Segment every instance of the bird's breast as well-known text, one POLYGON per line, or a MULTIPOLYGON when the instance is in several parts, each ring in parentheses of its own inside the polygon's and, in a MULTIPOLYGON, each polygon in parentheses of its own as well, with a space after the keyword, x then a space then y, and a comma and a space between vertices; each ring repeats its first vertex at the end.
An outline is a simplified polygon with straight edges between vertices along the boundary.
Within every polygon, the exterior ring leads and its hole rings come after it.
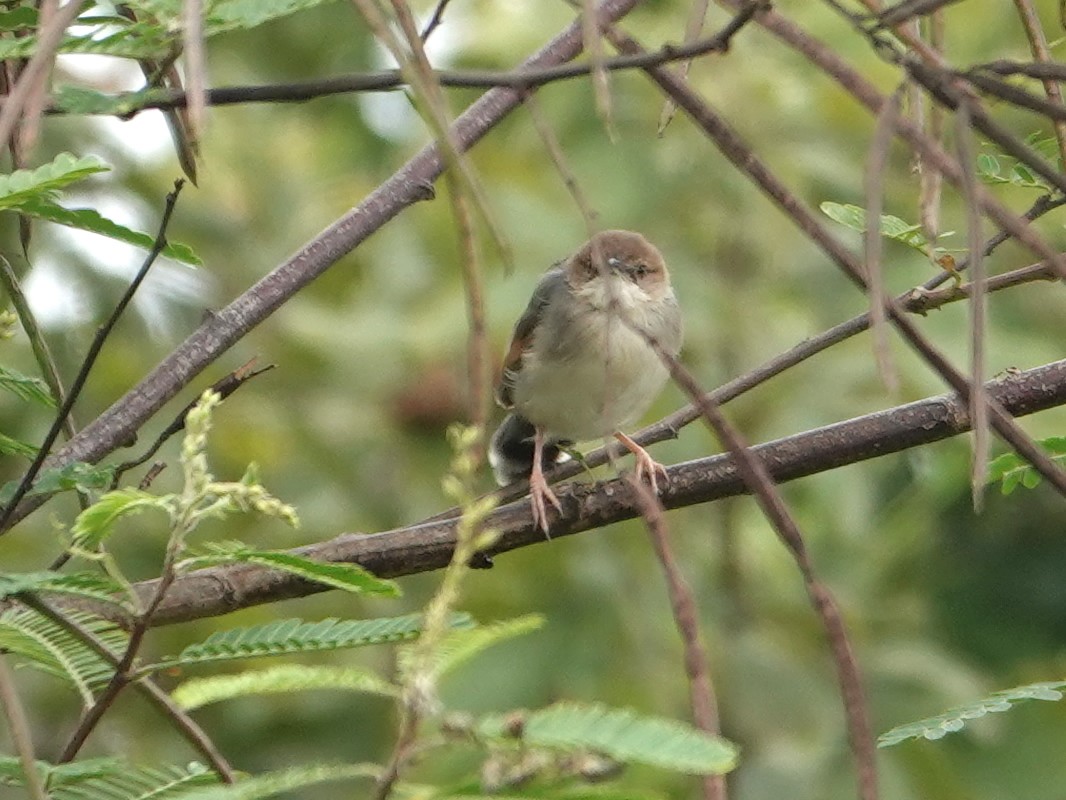
MULTIPOLYGON (((611 311, 574 301, 571 307, 547 315, 529 351, 525 354, 514 390, 515 407, 522 415, 557 439, 580 441, 604 437, 633 422, 646 411, 666 380, 668 372, 659 357, 632 325, 640 325, 654 338, 660 339, 678 326, 659 313, 664 309, 650 308, 651 313, 630 314, 631 325, 619 318, 628 309, 616 307, 611 311)), ((675 354, 680 341, 663 343, 667 350, 675 354)))

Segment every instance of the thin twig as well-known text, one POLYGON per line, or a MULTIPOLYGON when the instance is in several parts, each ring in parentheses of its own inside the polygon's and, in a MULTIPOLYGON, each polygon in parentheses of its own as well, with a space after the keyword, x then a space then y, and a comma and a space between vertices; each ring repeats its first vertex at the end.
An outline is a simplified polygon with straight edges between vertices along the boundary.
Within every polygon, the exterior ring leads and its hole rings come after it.
POLYGON ((66 30, 78 15, 85 0, 69 0, 66 4, 53 15, 37 33, 37 46, 32 56, 20 73, 18 81, 7 95, 0 110, 0 147, 6 146, 10 143, 17 124, 33 93, 40 86, 40 82, 50 69, 56 52, 66 30))
MULTIPOLYGON (((28 338, 40 372, 48 387, 57 408, 64 404, 66 396, 54 358, 28 301, 23 291, 19 280, 7 258, 0 254, 0 283, 11 299, 21 325, 28 338)), ((76 434, 76 425, 72 413, 68 413, 61 428, 69 439, 76 434)))
POLYGON ((91 733, 114 703, 118 696, 135 678, 134 665, 145 635, 151 626, 152 617, 176 577, 175 566, 181 550, 182 535, 172 531, 160 576, 157 580, 154 593, 143 610, 138 615, 129 633, 126 649, 115 665, 112 676, 91 707, 83 714, 75 731, 71 734, 58 759, 58 763, 68 763, 73 760, 91 733))
POLYGON ((206 55, 204 45, 203 16, 204 12, 202 0, 183 0, 183 30, 182 34, 185 63, 186 95, 188 99, 187 116, 190 145, 195 153, 198 149, 198 142, 202 139, 206 118, 206 106, 205 97, 207 82, 206 55))
POLYGON ((479 445, 476 449, 476 457, 480 459, 485 452, 485 441, 492 401, 492 383, 491 354, 487 330, 483 280, 469 207, 458 181, 450 171, 447 175, 450 195, 459 238, 461 265, 468 323, 467 352, 467 365, 469 385, 469 416, 471 424, 479 431, 479 445))
MULTIPOLYGON (((912 18, 891 25, 892 31, 909 49, 931 65, 944 68, 946 64, 941 53, 941 49, 935 43, 931 45, 926 43, 919 34, 920 19, 912 18)), ((840 3, 831 1, 830 5, 842 15, 849 19, 854 27, 867 31, 866 22, 860 15, 851 13, 840 3)), ((883 10, 880 0, 858 0, 864 6, 876 15, 880 15, 883 10)), ((929 14, 936 24, 935 20, 943 17, 943 9, 938 9, 929 14)))
MULTIPOLYGON (((174 145, 178 162, 186 176, 195 185, 198 179, 197 166, 198 143, 191 126, 189 106, 194 100, 186 95, 188 102, 181 107, 163 110, 166 123, 174 145)), ((162 61, 151 59, 139 59, 138 64, 146 80, 146 88, 164 87, 176 91, 183 91, 183 79, 175 64, 178 54, 176 50, 170 56, 162 61)), ((126 3, 115 4, 115 11, 122 17, 133 23, 138 21, 137 12, 126 3)))
MULTIPOLYGON (((693 0, 686 22, 684 37, 684 44, 688 45, 698 40, 704 25, 710 0, 693 0)), ((671 99, 667 98, 660 113, 657 129, 657 135, 661 137, 672 120, 676 112, 676 106, 671 99)), ((679 74, 683 79, 687 79, 694 59, 687 59, 680 64, 679 74)))
MULTIPOLYGON (((802 534, 786 505, 766 464, 754 453, 742 434, 726 419, 720 408, 673 356, 666 352, 655 339, 638 330, 668 368, 671 378, 699 408, 703 418, 717 438, 728 450, 745 485, 752 492, 775 532, 795 560, 816 613, 825 630, 836 669, 847 723, 848 737, 856 763, 859 796, 864 800, 876 800, 878 796, 876 762, 876 748, 860 671, 841 615, 832 595, 816 574, 802 534)), ((610 28, 606 35, 617 46, 621 41, 618 33, 610 28)))
POLYGON ((981 72, 986 71, 1005 76, 1016 75, 1022 75, 1042 80, 1066 81, 1066 64, 1055 62, 1021 62, 1004 59, 977 65, 968 72, 981 72))
POLYGON ((886 292, 882 261, 883 243, 881 224, 884 174, 887 166, 895 122, 901 112, 902 94, 906 85, 901 84, 886 103, 878 116, 874 134, 870 145, 865 173, 866 183, 865 267, 870 286, 869 292, 871 328, 875 361, 882 380, 891 396, 899 393, 899 378, 891 353, 885 304, 886 292))
POLYGON ((1006 102, 1044 115, 1055 124, 1066 122, 1066 106, 1051 101, 1027 91, 1014 83, 1010 83, 984 71, 983 67, 953 73, 969 82, 984 92, 1006 102))
MULTIPOLYGON (((236 775, 226 759, 196 722, 179 706, 150 678, 142 677, 132 685, 166 716, 178 731, 199 754, 204 757, 225 783, 235 783, 236 775)), ((82 642, 115 669, 119 666, 119 659, 100 638, 40 598, 30 595, 19 595, 18 599, 22 604, 44 616, 82 642)))
POLYGON ((5 654, 0 651, 0 706, 8 722, 11 740, 18 755, 23 775, 23 780, 27 793, 32 800, 47 800, 47 794, 37 768, 32 733, 14 682, 14 677, 7 663, 5 654))
POLYGON ((597 231, 599 214, 593 209, 579 183, 573 170, 569 164, 559 140, 536 97, 529 93, 524 100, 524 104, 529 112, 535 128, 557 172, 575 203, 582 217, 588 235, 590 239, 597 231))
POLYGON ((442 24, 444 13, 451 0, 438 0, 433 13, 430 19, 423 30, 420 36, 421 41, 425 44, 432 33, 442 24))
MULTIPOLYGON (((35 147, 40 131, 40 123, 47 100, 49 78, 54 68, 56 52, 52 51, 48 56, 48 61, 42 67, 35 77, 33 86, 29 88, 21 116, 21 121, 16 138, 18 147, 13 147, 13 151, 18 153, 18 161, 28 160, 35 147)), ((59 8, 59 0, 42 0, 38 4, 38 26, 42 29, 48 29, 59 8)), ((20 230, 24 252, 28 252, 30 227, 28 217, 20 215, 20 230)))
MULTIPOLYGON (((692 590, 685 578, 670 543, 664 509, 656 496, 645 483, 631 474, 626 477, 633 493, 636 505, 645 523, 652 545, 663 571, 675 624, 682 641, 685 668, 688 679, 693 722, 697 728, 713 736, 721 735, 717 701, 710 673, 709 661, 699 633, 699 622, 697 606, 692 590)), ((703 780, 703 796, 709 800, 726 800, 727 787, 724 775, 704 775, 703 780)))
MULTIPOLYGON (((940 234, 940 217, 943 180, 942 173, 933 165, 925 161, 919 152, 914 151, 914 162, 920 174, 919 214, 924 234, 930 244, 929 258, 936 264, 935 246, 940 234)), ((924 129, 932 140, 942 143, 944 127, 944 109, 938 104, 929 102, 927 125, 923 126, 920 121, 916 120, 919 127, 924 129)), ((944 15, 942 9, 934 13, 930 19, 930 47, 939 54, 943 51, 945 32, 944 15)), ((916 100, 917 108, 921 109, 927 101, 927 97, 914 82, 909 82, 916 100)))
MULTIPOLYGON (((478 459, 485 451, 485 440, 491 403, 491 389, 490 352, 485 319, 483 277, 475 243, 473 226, 468 197, 479 211, 506 262, 510 262, 509 249, 501 232, 495 223, 479 180, 452 133, 450 114, 439 84, 434 81, 432 69, 409 7, 403 0, 392 0, 392 6, 412 55, 407 58, 400 43, 388 36, 388 31, 380 29, 381 19, 372 24, 378 37, 384 36, 402 70, 418 77, 412 82, 423 101, 440 149, 445 154, 451 168, 445 173, 449 197, 459 234, 469 328, 468 341, 468 358, 470 413, 471 422, 479 432, 479 446, 473 449, 478 459)), ((367 3, 356 0, 361 9, 367 3)))
POLYGON ((147 491, 158 475, 166 469, 166 463, 161 461, 155 461, 138 484, 138 490, 147 491))
POLYGON ((602 39, 596 19, 594 0, 578 0, 581 18, 584 43, 591 68, 590 75, 596 111, 610 141, 614 142, 617 137, 613 122, 612 108, 608 72, 603 66, 604 55, 602 39))
MULTIPOLYGON (((116 489, 123 474, 127 471, 143 464, 153 457, 165 442, 184 429, 187 415, 200 401, 201 394, 187 404, 160 433, 150 447, 139 457, 123 462, 115 467, 110 489, 116 489)), ((225 400, 248 381, 261 374, 274 369, 276 365, 272 364, 256 369, 254 366, 257 359, 254 357, 210 386, 210 390, 218 394, 221 400, 225 400)))
MULTIPOLYGON (((1030 0, 1015 0, 1015 5, 1030 44, 1030 49, 1036 61, 1046 63, 1054 61, 1039 18, 1030 0)), ((1057 120, 1053 123, 1059 150, 1060 164, 1066 170, 1066 120, 1057 120)), ((1054 80, 1044 79, 1043 85, 1049 101, 1063 108, 1063 95, 1059 86, 1054 80)))
POLYGON ((981 224, 983 219, 976 198, 977 178, 973 171, 976 164, 976 150, 973 140, 973 133, 967 105, 960 105, 956 113, 956 144, 964 177, 962 187, 966 210, 968 243, 971 254, 972 289, 970 295, 970 338, 971 348, 970 371, 971 390, 970 395, 970 413, 973 431, 971 467, 971 495, 975 512, 979 512, 983 505, 983 494, 987 480, 990 443, 988 405, 984 390, 987 293, 987 281, 985 263, 981 250, 982 240, 981 224))
MULTIPOLYGON (((974 283, 957 284, 953 283, 939 290, 914 289, 905 297, 899 299, 903 308, 912 313, 924 314, 928 311, 956 301, 968 298, 973 296, 974 283)), ((1004 289, 1037 281, 1055 281, 1057 278, 1046 263, 1041 262, 986 278, 984 292, 987 294, 1004 289)))
MULTIPOLYGON (((266 102, 302 102, 338 94, 365 92, 393 91, 407 87, 409 83, 400 70, 383 70, 298 82, 213 88, 206 90, 205 102, 209 106, 218 106, 266 102)), ((433 70, 434 79, 443 87, 489 89, 493 88, 530 89, 560 81, 584 77, 590 74, 592 67, 583 62, 539 67, 528 66, 508 71, 433 70)), ((639 69, 654 64, 663 64, 686 60, 727 49, 729 41, 749 20, 761 3, 753 3, 753 11, 733 20, 729 28, 716 35, 688 45, 664 45, 656 51, 636 57, 622 56, 605 58, 601 66, 608 71, 639 69)), ((120 116, 128 118, 146 110, 182 108, 188 104, 187 92, 179 89, 158 89, 128 105, 124 103, 120 116)), ((45 113, 66 115, 72 113, 50 104, 45 113)), ((115 99, 134 99, 134 93, 115 93, 115 99)))
POLYGON ((389 0, 404 40, 400 40, 389 24, 382 9, 378 7, 379 0, 351 0, 375 35, 393 56, 419 102, 415 104, 434 137, 439 151, 463 190, 469 194, 505 264, 511 264, 510 248, 502 231, 496 222, 482 184, 453 133, 451 115, 440 85, 436 80, 410 9, 404 0, 389 0))
POLYGON ((901 0, 903 1, 881 12, 878 16, 878 23, 885 27, 896 27, 916 16, 922 16, 931 14, 945 6, 958 2, 960 0, 901 0))
POLYGON ((8 530, 6 526, 19 502, 30 488, 38 474, 84 385, 106 340, 159 255, 166 246, 166 231, 184 181, 177 180, 173 190, 166 197, 165 207, 154 243, 138 272, 108 319, 96 332, 83 362, 67 396, 29 469, 25 473, 11 499, 0 515, 0 536, 8 530))

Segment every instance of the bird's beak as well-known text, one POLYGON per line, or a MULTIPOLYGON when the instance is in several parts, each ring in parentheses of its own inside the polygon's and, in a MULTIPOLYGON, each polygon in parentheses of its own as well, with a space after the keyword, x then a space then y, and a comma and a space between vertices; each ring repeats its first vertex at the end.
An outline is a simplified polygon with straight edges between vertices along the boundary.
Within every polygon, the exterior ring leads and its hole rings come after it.
POLYGON ((626 265, 622 260, 616 257, 609 257, 606 261, 608 268, 615 272, 626 272, 626 265))

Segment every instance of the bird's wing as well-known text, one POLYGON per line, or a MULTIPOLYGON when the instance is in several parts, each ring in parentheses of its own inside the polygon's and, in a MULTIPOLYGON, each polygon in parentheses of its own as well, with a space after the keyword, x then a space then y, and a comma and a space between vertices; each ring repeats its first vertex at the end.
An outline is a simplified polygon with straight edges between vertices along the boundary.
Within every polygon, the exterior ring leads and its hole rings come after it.
POLYGON ((517 322, 514 329, 504 360, 501 374, 497 383, 495 395, 497 401, 502 407, 510 409, 513 405, 513 391, 516 379, 521 370, 524 356, 532 345, 536 329, 543 318, 545 309, 553 295, 560 291, 566 291, 566 279, 564 267, 557 265, 544 274, 535 288, 529 304, 517 322))

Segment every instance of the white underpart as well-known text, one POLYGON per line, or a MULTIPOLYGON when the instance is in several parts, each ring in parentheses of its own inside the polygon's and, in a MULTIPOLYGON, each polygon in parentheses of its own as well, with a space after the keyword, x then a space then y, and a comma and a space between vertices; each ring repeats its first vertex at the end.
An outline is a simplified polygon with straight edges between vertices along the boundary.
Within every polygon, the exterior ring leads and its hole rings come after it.
POLYGON ((644 414, 669 375, 661 360, 634 327, 654 333, 657 316, 648 313, 649 296, 634 283, 616 274, 591 280, 574 293, 592 308, 566 335, 572 345, 569 358, 546 361, 537 342, 525 358, 515 386, 515 407, 522 415, 554 437, 576 441, 583 441, 607 436, 628 425, 644 414))

